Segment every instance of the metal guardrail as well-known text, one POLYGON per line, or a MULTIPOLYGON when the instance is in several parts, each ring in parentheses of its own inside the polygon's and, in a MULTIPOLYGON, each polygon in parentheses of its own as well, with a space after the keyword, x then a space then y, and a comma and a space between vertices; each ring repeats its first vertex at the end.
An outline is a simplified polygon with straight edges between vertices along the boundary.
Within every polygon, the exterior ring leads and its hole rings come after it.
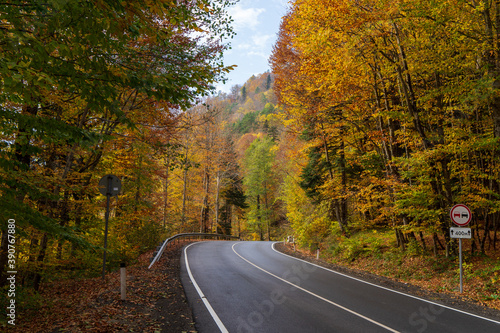
POLYGON ((177 234, 169 238, 164 241, 151 262, 148 268, 149 270, 153 266, 155 262, 159 260, 167 246, 173 242, 182 239, 206 239, 227 240, 234 239, 239 240, 238 236, 225 235, 221 234, 199 233, 180 233, 182 234, 177 234))

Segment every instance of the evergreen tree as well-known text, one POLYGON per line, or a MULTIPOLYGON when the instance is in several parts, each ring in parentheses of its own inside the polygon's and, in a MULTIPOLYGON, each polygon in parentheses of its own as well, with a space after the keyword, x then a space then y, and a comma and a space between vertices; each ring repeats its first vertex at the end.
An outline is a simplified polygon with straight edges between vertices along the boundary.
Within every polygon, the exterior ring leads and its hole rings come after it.
POLYGON ((247 90, 245 85, 244 85, 241 90, 241 94, 242 102, 245 102, 247 97, 247 90))
POLYGON ((227 187, 221 191, 221 196, 224 201, 224 205, 220 209, 220 219, 219 221, 220 229, 218 229, 218 233, 230 235, 232 234, 232 222, 233 208, 245 209, 249 207, 246 201, 246 196, 243 190, 243 182, 241 178, 237 177, 236 179, 232 179, 230 183, 227 187))
POLYGON ((266 80, 266 90, 269 90, 271 87, 272 78, 271 80, 271 74, 268 74, 266 80))

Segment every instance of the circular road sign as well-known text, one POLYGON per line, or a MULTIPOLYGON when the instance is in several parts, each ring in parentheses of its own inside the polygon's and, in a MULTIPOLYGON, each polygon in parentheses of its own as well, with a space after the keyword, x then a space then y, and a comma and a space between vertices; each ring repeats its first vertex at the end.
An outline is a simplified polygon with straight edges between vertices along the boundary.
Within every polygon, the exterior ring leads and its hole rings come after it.
POLYGON ((472 216, 470 209, 466 206, 462 204, 458 204, 454 206, 453 207, 450 212, 450 216, 453 222, 454 223, 459 226, 463 227, 467 225, 468 225, 471 220, 472 216))
POLYGON ((99 190, 102 195, 107 195, 114 196, 118 195, 121 189, 121 182, 119 178, 113 175, 109 174, 101 178, 99 182, 99 190))

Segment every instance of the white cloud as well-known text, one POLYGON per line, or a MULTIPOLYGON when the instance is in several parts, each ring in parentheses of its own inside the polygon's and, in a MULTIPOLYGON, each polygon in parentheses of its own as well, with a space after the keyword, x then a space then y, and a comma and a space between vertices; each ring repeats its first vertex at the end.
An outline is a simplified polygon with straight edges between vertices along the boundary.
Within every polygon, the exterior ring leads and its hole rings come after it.
POLYGON ((273 37, 273 35, 254 35, 256 36, 252 36, 252 41, 253 41, 255 46, 259 48, 265 48, 269 43, 269 42, 273 37))
POLYGON ((229 14, 234 20, 233 24, 236 30, 246 29, 247 28, 255 30, 259 23, 259 15, 266 11, 264 8, 252 8, 244 9, 240 4, 236 4, 235 6, 229 9, 229 14))
POLYGON ((237 48, 240 50, 246 50, 254 48, 253 44, 247 43, 241 43, 237 45, 237 48))
POLYGON ((277 8, 285 9, 285 10, 289 8, 291 3, 289 0, 272 0, 272 2, 276 4, 279 7, 277 8))
POLYGON ((261 57, 265 59, 268 59, 269 55, 261 51, 252 51, 248 53, 248 56, 254 56, 261 57))
POLYGON ((258 51, 263 50, 269 47, 271 43, 272 35, 256 35, 251 37, 251 42, 247 42, 239 43, 235 46, 239 50, 251 50, 258 51))

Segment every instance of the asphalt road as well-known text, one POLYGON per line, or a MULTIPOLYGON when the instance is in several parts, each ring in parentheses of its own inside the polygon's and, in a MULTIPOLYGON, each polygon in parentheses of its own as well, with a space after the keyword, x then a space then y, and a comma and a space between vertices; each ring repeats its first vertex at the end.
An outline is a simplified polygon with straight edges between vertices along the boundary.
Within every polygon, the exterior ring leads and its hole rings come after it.
POLYGON ((500 333, 500 322, 480 317, 352 278, 280 253, 274 250, 272 242, 226 242, 196 242, 183 250, 181 276, 189 302, 193 309, 197 328, 201 333, 226 332, 264 332, 268 333, 281 332, 420 332, 458 333, 463 332, 500 333))

